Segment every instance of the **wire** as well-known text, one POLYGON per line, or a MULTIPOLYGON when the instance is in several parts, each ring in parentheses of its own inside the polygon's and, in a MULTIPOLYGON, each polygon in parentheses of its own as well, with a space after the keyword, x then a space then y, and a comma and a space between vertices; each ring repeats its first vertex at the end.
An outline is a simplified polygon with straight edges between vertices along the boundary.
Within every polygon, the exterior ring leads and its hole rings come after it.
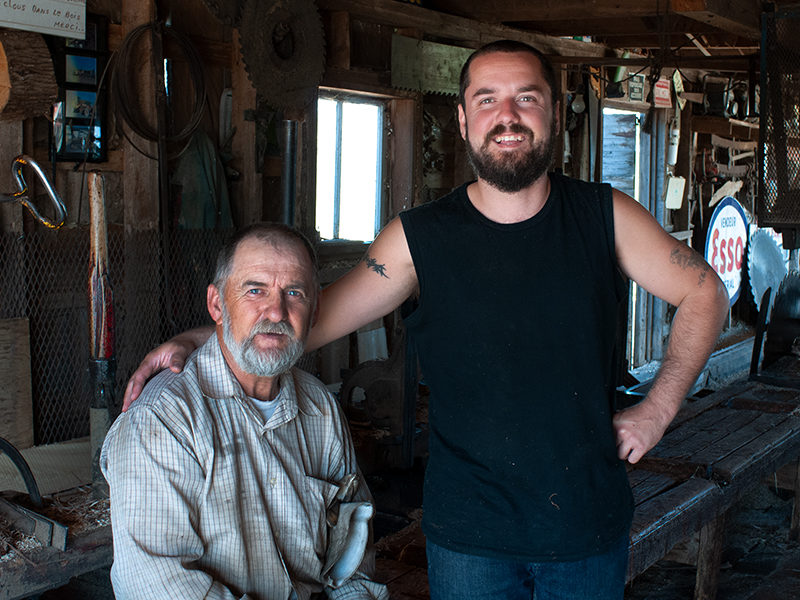
MULTIPOLYGON (((112 58, 116 60, 111 78, 110 91, 118 111, 127 125, 141 138, 153 142, 158 141, 158 130, 142 117, 140 108, 132 102, 137 98, 138 85, 132 86, 128 75, 132 72, 136 72, 142 61, 141 57, 134 54, 133 49, 140 36, 153 29, 173 37, 187 61, 190 76, 194 85, 194 105, 192 115, 182 131, 165 139, 168 144, 188 140, 199 124, 204 112, 206 95, 203 64, 195 47, 187 37, 173 28, 159 21, 155 21, 140 26, 131 31, 123 40, 112 58)), ((155 159, 133 143, 123 129, 123 134, 138 152, 155 159)))

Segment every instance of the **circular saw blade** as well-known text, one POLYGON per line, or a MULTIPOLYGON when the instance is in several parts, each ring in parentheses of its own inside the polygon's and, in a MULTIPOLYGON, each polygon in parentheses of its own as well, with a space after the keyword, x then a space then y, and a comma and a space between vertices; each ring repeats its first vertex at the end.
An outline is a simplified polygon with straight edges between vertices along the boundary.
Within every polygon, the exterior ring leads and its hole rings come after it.
POLYGON ((314 99, 317 87, 321 81, 325 66, 324 30, 320 16, 312 0, 246 0, 242 12, 239 30, 242 56, 248 76, 257 90, 273 108, 302 108, 314 99))
POLYGON ((762 368, 767 367, 783 356, 790 355, 797 356, 800 351, 800 274, 796 271, 790 271, 780 284, 772 308, 766 332, 766 338, 764 346, 764 356, 762 368))
POLYGON ((241 13, 244 5, 244 0, 202 0, 213 16, 224 24, 234 28, 239 27, 241 13))
POLYGON ((773 291, 772 298, 776 297, 776 291, 788 272, 786 260, 778 243, 767 231, 760 229, 751 237, 748 250, 748 272, 750 286, 756 305, 759 310, 763 294, 770 287, 773 291))

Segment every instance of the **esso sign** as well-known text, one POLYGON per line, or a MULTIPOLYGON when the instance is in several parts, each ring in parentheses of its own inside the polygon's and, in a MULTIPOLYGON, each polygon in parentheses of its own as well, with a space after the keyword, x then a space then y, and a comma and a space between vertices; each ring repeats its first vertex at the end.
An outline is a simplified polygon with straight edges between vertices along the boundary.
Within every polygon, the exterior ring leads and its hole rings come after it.
POLYGON ((722 280, 728 291, 731 306, 737 300, 741 289, 741 275, 747 240, 747 222, 743 208, 734 198, 727 196, 717 206, 712 216, 707 235, 705 251, 705 258, 722 280))

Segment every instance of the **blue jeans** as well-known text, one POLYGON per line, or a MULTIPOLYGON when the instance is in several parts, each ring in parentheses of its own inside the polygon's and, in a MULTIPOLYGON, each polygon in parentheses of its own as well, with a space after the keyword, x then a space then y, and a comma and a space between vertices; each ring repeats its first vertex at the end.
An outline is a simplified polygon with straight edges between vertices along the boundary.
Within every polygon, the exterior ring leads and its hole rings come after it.
POLYGON ((427 541, 428 574, 431 600, 619 600, 623 599, 628 557, 628 536, 624 535, 606 554, 574 562, 531 563, 491 559, 453 552, 427 541))

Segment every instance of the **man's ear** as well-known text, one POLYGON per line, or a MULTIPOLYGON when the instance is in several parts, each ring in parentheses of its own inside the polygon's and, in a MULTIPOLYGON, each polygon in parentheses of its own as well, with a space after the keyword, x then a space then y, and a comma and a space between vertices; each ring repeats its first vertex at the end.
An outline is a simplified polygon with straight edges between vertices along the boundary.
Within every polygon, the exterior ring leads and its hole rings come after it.
POLYGON ((466 117, 463 105, 459 102, 458 107, 457 105, 459 126, 460 132, 462 139, 466 140, 466 133, 467 129, 466 122, 466 117))
POLYGON ((215 323, 220 324, 222 320, 222 299, 216 286, 212 284, 210 284, 207 289, 207 307, 210 314, 215 323))

